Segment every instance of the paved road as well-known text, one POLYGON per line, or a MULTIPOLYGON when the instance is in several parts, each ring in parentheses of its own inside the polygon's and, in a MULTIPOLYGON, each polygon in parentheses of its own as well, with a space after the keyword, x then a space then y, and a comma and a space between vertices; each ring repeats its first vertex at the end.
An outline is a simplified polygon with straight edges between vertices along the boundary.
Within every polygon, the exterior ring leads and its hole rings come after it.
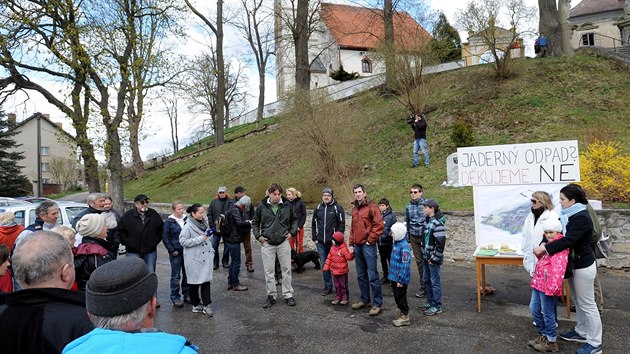
MULTIPOLYGON (((189 305, 180 310, 170 306, 168 281, 170 268, 164 247, 160 244, 157 270, 160 282, 158 293, 162 306, 158 311, 156 326, 162 330, 183 335, 200 347, 202 353, 226 352, 243 353, 322 353, 326 352, 367 353, 534 353, 525 343, 536 336, 528 308, 530 294, 529 277, 521 267, 487 266, 488 282, 498 289, 495 294, 484 299, 482 305, 483 313, 476 312, 475 272, 473 264, 447 263, 442 268, 444 314, 432 317, 423 316, 417 309, 419 303, 410 290, 409 299, 414 309, 411 313, 412 324, 408 327, 396 328, 391 325, 396 309, 390 288, 384 288, 384 312, 378 317, 369 317, 366 310, 353 310, 349 307, 330 305, 333 296, 321 296, 322 283, 320 272, 307 265, 307 271, 301 274, 294 273, 293 284, 297 306, 289 307, 281 301, 270 309, 262 309, 265 293, 259 246, 254 244, 255 273, 241 272, 241 283, 251 288, 245 292, 227 291, 227 270, 222 268, 215 271, 212 286, 212 294, 214 317, 208 318, 200 314, 193 314, 189 305)), ((606 353, 627 353, 630 346, 630 304, 626 301, 630 276, 629 272, 600 269, 602 281, 606 294, 606 308, 603 315, 604 333, 604 348, 606 353)), ((566 306, 558 309, 560 331, 567 330, 574 325, 575 313, 570 321, 566 317, 566 306)), ((356 273, 352 262, 350 272, 351 302, 358 300, 356 273)), ((560 353, 573 353, 579 345, 574 343, 560 342, 560 353)), ((417 272, 412 279, 412 290, 417 290, 417 272)))

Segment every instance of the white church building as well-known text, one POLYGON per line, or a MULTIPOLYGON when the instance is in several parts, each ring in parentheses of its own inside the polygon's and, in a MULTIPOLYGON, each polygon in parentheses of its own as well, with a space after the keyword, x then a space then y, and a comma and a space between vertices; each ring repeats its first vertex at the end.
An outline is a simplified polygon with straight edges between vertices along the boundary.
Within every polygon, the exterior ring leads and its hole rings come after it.
MULTIPOLYGON (((311 90, 338 82, 329 77, 330 72, 340 69, 341 64, 348 73, 357 72, 362 77, 382 73, 385 69, 373 52, 384 39, 383 9, 327 3, 321 3, 318 9, 313 9, 315 20, 309 43, 309 59, 311 71, 311 90)), ((283 21, 276 20, 276 76, 277 94, 280 99, 295 87, 295 58, 292 39, 287 28, 283 26, 283 21)), ((395 12, 394 17, 394 36, 396 45, 405 49, 419 46, 431 39, 431 35, 406 12, 395 12)), ((283 3, 283 12, 291 13, 291 4, 283 3)))

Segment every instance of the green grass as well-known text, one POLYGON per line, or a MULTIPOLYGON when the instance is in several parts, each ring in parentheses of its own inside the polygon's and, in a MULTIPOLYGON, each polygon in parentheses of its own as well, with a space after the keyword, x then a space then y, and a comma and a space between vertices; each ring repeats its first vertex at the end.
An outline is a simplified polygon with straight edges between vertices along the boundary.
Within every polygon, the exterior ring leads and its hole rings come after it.
MULTIPOLYGON (((293 186, 302 192, 304 201, 312 208, 319 201, 324 184, 334 189, 336 198, 347 208, 352 200, 351 186, 355 183, 365 183, 369 197, 376 199, 387 196, 395 210, 401 211, 407 203, 410 185, 419 181, 425 188, 425 195, 439 200, 445 210, 472 210, 472 188, 442 188, 441 183, 446 180, 445 158, 457 150, 450 139, 450 124, 457 119, 464 119, 475 126, 476 145, 508 144, 577 139, 581 150, 593 139, 611 139, 620 143, 624 154, 630 153, 630 105, 626 97, 630 89, 630 72, 621 70, 610 60, 582 55, 571 58, 526 59, 515 62, 516 75, 508 80, 496 81, 489 66, 477 66, 437 75, 431 79, 428 101, 428 140, 431 159, 431 167, 411 169, 413 132, 405 122, 406 112, 393 98, 381 98, 375 90, 341 103, 359 112, 361 119, 351 122, 350 136, 337 137, 357 142, 339 152, 354 176, 348 181, 322 182, 321 170, 311 144, 300 132, 300 128, 318 122, 306 122, 280 117, 264 120, 262 124, 276 124, 277 129, 233 141, 209 150, 198 156, 148 173, 141 179, 125 183, 125 194, 127 198, 141 192, 150 195, 153 201, 168 202, 178 199, 188 203, 197 202, 207 204, 214 195, 219 185, 227 185, 230 189, 239 184, 244 184, 255 201, 262 199, 265 189, 273 182, 279 182, 285 187, 293 186)), ((226 130, 226 140, 245 134, 255 128, 252 123, 226 130)), ((196 147, 181 149, 179 154, 190 152, 196 147)))

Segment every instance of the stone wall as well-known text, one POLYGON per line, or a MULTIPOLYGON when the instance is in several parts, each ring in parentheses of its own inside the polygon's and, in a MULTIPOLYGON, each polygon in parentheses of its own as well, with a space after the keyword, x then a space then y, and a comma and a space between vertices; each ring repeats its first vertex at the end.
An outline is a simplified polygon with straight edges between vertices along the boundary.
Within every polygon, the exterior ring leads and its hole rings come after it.
MULTIPOLYGON (((616 269, 630 268, 630 209, 607 209, 597 211, 602 227, 609 232, 613 240, 613 245, 609 259, 599 260, 598 265, 616 269)), ((446 259, 453 261, 474 261, 473 255, 475 248, 474 213, 462 211, 444 211, 447 221, 447 230, 446 259)), ((310 225, 313 211, 309 210, 305 227, 305 247, 315 249, 310 240, 311 234, 310 225)), ((170 204, 152 203, 150 206, 165 216, 171 214, 170 204)), ((348 235, 351 218, 348 212, 346 218, 346 235, 348 235)), ((404 221, 404 214, 396 212, 399 221, 404 221)))

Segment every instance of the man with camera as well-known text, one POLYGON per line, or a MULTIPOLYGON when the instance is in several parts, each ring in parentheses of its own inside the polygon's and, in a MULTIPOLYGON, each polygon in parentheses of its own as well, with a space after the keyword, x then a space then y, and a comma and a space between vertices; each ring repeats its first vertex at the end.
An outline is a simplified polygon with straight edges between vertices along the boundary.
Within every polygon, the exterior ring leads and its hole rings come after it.
POLYGON ((414 138, 413 159, 412 168, 418 167, 419 163, 419 157, 418 153, 420 149, 423 153, 424 159, 424 163, 425 167, 429 167, 429 156, 427 147, 426 136, 427 123, 424 114, 420 113, 416 113, 416 114, 409 116, 406 123, 410 124, 414 132, 414 138))

